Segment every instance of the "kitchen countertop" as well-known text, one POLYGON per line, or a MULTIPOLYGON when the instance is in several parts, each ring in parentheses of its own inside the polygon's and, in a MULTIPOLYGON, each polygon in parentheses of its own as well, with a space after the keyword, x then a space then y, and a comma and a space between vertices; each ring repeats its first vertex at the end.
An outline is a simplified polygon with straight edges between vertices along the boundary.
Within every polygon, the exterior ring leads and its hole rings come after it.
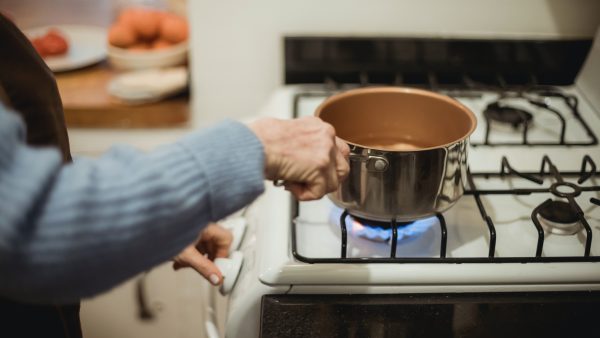
POLYGON ((63 104, 66 122, 69 127, 93 128, 97 127, 108 128, 144 128, 179 127, 186 124, 189 119, 189 98, 187 94, 183 94, 152 103, 137 105, 130 105, 120 102, 109 94, 107 88, 109 84, 119 73, 111 67, 109 63, 105 61, 98 64, 85 68, 67 72, 57 73, 55 76, 63 104))
POLYGON ((181 96, 158 103, 136 106, 129 106, 112 102, 106 90, 106 84, 115 73, 104 63, 84 69, 55 75, 63 103, 64 110, 71 150, 74 155, 97 156, 105 152, 114 144, 127 144, 143 150, 150 150, 160 145, 173 142, 194 129, 194 123, 190 119, 190 105, 188 96, 181 96))
MULTIPOLYGON (((57 81, 64 105, 71 150, 74 155, 97 156, 109 149, 113 144, 128 144, 143 150, 150 150, 162 144, 170 143, 201 126, 191 116, 189 109, 190 99, 186 96, 175 105, 179 109, 186 108, 187 122, 177 123, 162 126, 154 120, 150 122, 153 128, 144 128, 126 129, 122 127, 128 123, 123 116, 120 125, 96 124, 93 128, 90 123, 90 119, 105 118, 105 110, 99 108, 99 104, 108 97, 105 90, 100 92, 91 90, 89 75, 100 74, 101 80, 105 82, 111 73, 107 69, 107 61, 99 64, 79 70, 57 74, 57 81), (64 90, 74 88, 81 91, 89 91, 83 96, 71 95, 64 90), (84 82, 88 87, 82 89, 78 88, 79 78, 83 78, 84 82), (91 108, 81 106, 82 100, 87 100, 92 103, 91 108)), ((57 24, 77 24, 107 27, 112 21, 116 2, 112 1, 104 2, 84 2, 69 0, 59 0, 49 3, 18 0, 3 4, 2 9, 12 16, 22 29, 57 24)))

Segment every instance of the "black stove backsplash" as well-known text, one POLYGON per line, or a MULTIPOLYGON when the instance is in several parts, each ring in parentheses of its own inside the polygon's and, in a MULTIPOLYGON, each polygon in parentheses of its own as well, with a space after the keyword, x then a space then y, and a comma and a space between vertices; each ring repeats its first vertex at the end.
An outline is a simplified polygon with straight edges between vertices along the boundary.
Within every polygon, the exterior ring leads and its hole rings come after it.
POLYGON ((384 84, 435 87, 513 87, 537 85, 571 85, 583 63, 592 43, 592 39, 570 40, 488 40, 464 39, 337 37, 286 37, 284 41, 285 53, 285 84, 312 83, 322 83, 338 85, 347 84, 384 84))

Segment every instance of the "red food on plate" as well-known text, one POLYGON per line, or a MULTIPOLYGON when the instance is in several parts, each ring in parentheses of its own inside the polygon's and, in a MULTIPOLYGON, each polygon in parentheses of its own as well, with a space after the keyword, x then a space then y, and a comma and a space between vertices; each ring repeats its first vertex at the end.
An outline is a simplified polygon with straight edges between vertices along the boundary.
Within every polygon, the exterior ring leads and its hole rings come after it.
POLYGON ((68 52, 69 46, 68 42, 61 32, 56 29, 50 29, 45 35, 33 39, 32 43, 37 52, 43 57, 49 56, 53 56, 62 55, 68 52))

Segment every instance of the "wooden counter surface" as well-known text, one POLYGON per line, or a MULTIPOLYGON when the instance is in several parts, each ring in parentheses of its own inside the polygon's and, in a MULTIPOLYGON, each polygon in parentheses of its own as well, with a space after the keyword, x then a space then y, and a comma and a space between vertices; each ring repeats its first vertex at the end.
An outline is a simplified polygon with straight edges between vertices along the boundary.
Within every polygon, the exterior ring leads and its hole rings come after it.
POLYGON ((187 94, 182 94, 176 97, 167 99, 159 102, 134 106, 121 103, 116 99, 110 96, 107 90, 108 83, 118 73, 110 68, 107 62, 102 63, 86 68, 64 73, 59 73, 55 75, 64 108, 66 124, 70 127, 85 128, 150 128, 181 127, 189 121, 189 98, 187 94))

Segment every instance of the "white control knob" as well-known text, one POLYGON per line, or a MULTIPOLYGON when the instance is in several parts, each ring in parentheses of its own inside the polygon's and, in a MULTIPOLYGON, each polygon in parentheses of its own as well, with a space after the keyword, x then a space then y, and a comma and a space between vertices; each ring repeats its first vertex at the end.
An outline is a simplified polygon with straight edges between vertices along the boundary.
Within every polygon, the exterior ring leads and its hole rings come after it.
POLYGON ((231 292, 236 282, 240 272, 243 261, 243 253, 239 251, 233 251, 228 258, 217 258, 213 261, 217 266, 221 272, 223 276, 223 282, 219 290, 222 295, 226 295, 231 292))
POLYGON ((246 230, 247 226, 247 222, 245 218, 241 217, 236 217, 234 218, 226 219, 219 223, 225 228, 231 231, 233 239, 229 250, 230 255, 234 251, 238 250, 240 246, 246 230))

